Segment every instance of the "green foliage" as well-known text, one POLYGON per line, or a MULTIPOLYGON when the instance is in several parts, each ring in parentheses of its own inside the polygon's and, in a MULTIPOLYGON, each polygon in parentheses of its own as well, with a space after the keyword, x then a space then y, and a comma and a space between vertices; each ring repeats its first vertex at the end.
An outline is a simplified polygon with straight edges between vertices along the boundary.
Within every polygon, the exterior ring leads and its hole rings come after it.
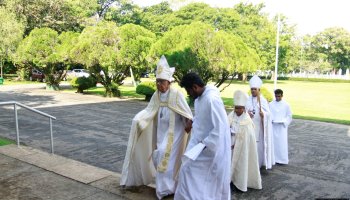
POLYGON ((145 100, 149 101, 153 94, 156 90, 157 89, 156 87, 156 83, 153 81, 146 81, 148 82, 143 82, 138 85, 136 89, 136 93, 139 94, 145 95, 145 100))
MULTIPOLYGON (((6 61, 10 61, 12 55, 15 51, 19 43, 22 39, 23 32, 24 30, 24 26, 21 22, 17 21, 16 16, 12 13, 2 7, 0 7, 0 40, 0 67, 2 70, 5 62, 6 61)), ((3 70, 6 74, 6 70, 7 69, 3 70)))
POLYGON ((121 63, 128 68, 132 67, 134 75, 136 81, 139 81, 140 79, 141 72, 145 71, 149 71, 148 67, 149 63, 148 63, 147 59, 151 46, 156 40, 155 34, 139 25, 130 24, 126 24, 119 28, 121 40, 120 45, 121 46, 120 51, 120 55, 121 63))
POLYGON ((268 18, 267 14, 262 12, 263 7, 264 9, 264 4, 260 4, 254 5, 251 3, 239 3, 234 6, 234 10, 239 14, 240 18, 238 27, 231 31, 241 36, 244 42, 258 53, 260 58, 262 62, 260 69, 269 69, 274 66, 275 58, 276 28, 273 24, 268 18))
POLYGON ((315 50, 316 53, 320 53, 326 55, 324 60, 328 60, 332 65, 334 67, 338 69, 340 68, 344 69, 350 67, 350 32, 343 28, 328 28, 323 31, 312 38, 311 45, 315 50))
POLYGON ((240 37, 223 31, 216 31, 209 25, 198 22, 187 25, 177 26, 167 33, 152 46, 151 54, 155 61, 159 59, 160 55, 166 55, 171 66, 175 66, 176 70, 174 76, 177 81, 181 80, 182 76, 191 71, 197 72, 205 82, 211 81, 216 81, 216 85, 219 86, 227 79, 230 74, 249 71, 253 71, 260 62, 259 58, 253 50, 246 46, 240 37))
POLYGON ((115 23, 102 21, 95 26, 89 26, 85 28, 83 32, 79 35, 77 43, 74 46, 70 53, 70 56, 74 62, 86 66, 92 74, 106 89, 106 95, 110 97, 121 95, 117 88, 120 83, 125 79, 125 75, 128 71, 127 67, 121 63, 119 55, 120 47, 120 40, 121 40, 119 31, 115 23), (118 84, 115 86, 112 84, 118 84))
POLYGON ((96 81, 92 76, 86 77, 82 76, 84 77, 76 77, 71 80, 70 83, 73 88, 77 88, 77 93, 83 93, 83 91, 90 88, 95 87, 97 82, 96 81))
POLYGON ((104 16, 106 20, 110 20, 113 21, 119 26, 130 23, 135 24, 140 24, 142 9, 138 6, 134 4, 130 1, 124 0, 120 1, 118 1, 117 5, 114 6, 110 8, 104 16))
POLYGON ((10 11, 16 15, 19 20, 25 22, 26 25, 25 30, 25 35, 27 35, 36 28, 48 27, 58 32, 69 31, 81 31, 81 23, 88 17, 92 16, 95 12, 97 8, 97 2, 89 0, 22 0, 4 0, 4 4, 10 11))
POLYGON ((70 64, 73 62, 70 53, 71 51, 77 42, 80 34, 75 32, 67 31, 69 32, 62 32, 58 37, 58 43, 55 49, 55 53, 54 53, 56 57, 55 59, 62 63, 66 64, 70 64))
POLYGON ((61 62, 58 58, 56 54, 56 49, 59 43, 58 33, 50 28, 42 28, 40 29, 36 28, 23 40, 22 40, 18 48, 14 57, 16 62, 28 69, 33 68, 37 68, 45 74, 47 84, 50 85, 58 86, 63 77, 63 68, 61 62))
MULTIPOLYGON (((275 96, 265 87, 261 87, 260 90, 260 94, 269 102, 271 102, 273 100, 273 96, 275 96)), ((251 91, 249 89, 248 94, 251 95, 251 91)))

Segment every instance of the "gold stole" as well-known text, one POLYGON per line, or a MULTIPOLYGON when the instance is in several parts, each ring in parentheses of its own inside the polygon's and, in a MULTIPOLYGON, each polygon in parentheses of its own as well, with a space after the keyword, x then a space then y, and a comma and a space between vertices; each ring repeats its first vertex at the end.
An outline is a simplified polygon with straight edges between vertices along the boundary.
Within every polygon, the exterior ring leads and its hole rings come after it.
MULTIPOLYGON (((168 166, 168 162, 170 157, 171 152, 174 138, 175 120, 175 112, 170 109, 169 108, 170 114, 169 124, 168 135, 168 139, 167 143, 166 150, 164 157, 161 162, 157 167, 157 171, 164 173, 166 170, 168 166)), ((160 107, 168 107, 168 102, 161 102, 160 105, 160 107)))

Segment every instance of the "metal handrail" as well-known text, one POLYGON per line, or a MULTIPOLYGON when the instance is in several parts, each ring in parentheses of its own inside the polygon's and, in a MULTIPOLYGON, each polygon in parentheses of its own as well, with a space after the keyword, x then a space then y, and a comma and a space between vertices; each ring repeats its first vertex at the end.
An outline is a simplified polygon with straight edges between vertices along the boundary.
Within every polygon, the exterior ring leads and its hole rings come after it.
POLYGON ((50 115, 46 113, 42 112, 38 110, 27 106, 18 102, 14 101, 10 101, 6 102, 0 102, 0 106, 3 105, 12 105, 14 106, 14 110, 16 127, 16 135, 17 133, 16 139, 18 148, 20 146, 19 135, 18 117, 17 112, 17 106, 24 108, 33 112, 49 118, 50 122, 50 130, 51 148, 51 153, 54 154, 53 139, 52 123, 52 119, 56 120, 56 117, 50 115))

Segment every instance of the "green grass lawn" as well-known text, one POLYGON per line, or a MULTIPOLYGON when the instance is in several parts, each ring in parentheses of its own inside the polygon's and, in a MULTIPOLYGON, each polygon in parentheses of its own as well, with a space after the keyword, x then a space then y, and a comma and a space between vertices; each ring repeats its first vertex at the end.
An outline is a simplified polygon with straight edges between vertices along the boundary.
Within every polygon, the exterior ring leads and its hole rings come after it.
MULTIPOLYGON (((350 83, 341 83, 319 82, 288 81, 287 81, 278 81, 277 88, 284 90, 284 99, 290 104, 294 117, 295 118, 308 119, 346 124, 350 124, 350 92, 350 83)), ((232 105, 232 97, 234 92, 239 89, 248 92, 249 90, 249 83, 235 82, 222 92, 222 95, 225 105, 232 105)), ((266 81, 263 86, 267 88, 272 92, 274 87, 272 81, 266 81)))
POLYGON ((27 84, 39 84, 43 82, 33 81, 17 81, 13 80, 5 79, 3 83, 3 85, 12 85, 27 84))
MULTIPOLYGON (((119 87, 119 88, 121 92, 121 98, 132 98, 143 99, 145 98, 144 95, 137 94, 135 90, 136 90, 135 87, 127 86, 122 86, 124 85, 120 86, 119 87)), ((105 96, 105 89, 102 87, 95 87, 93 88, 89 88, 88 90, 84 90, 84 93, 87 94, 91 94, 96 95, 105 96)), ((76 89, 72 89, 74 88, 70 89, 64 89, 65 91, 76 92, 76 89)))
POLYGON ((10 144, 15 144, 15 142, 11 140, 10 140, 0 137, 0 146, 2 146, 10 144))

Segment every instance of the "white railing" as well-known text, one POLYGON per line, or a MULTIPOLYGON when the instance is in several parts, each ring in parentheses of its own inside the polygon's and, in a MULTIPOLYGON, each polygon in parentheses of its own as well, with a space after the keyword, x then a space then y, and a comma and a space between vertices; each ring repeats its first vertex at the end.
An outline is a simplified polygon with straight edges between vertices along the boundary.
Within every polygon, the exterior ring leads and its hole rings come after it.
POLYGON ((33 112, 49 118, 50 126, 50 130, 51 148, 51 153, 54 154, 53 139, 52 123, 52 119, 56 120, 56 117, 52 116, 48 114, 27 106, 23 104, 14 101, 11 101, 7 102, 0 102, 0 106, 5 105, 13 105, 14 107, 15 122, 16 128, 16 139, 18 148, 20 146, 19 133, 18 118, 17 111, 17 107, 19 106, 33 112))

